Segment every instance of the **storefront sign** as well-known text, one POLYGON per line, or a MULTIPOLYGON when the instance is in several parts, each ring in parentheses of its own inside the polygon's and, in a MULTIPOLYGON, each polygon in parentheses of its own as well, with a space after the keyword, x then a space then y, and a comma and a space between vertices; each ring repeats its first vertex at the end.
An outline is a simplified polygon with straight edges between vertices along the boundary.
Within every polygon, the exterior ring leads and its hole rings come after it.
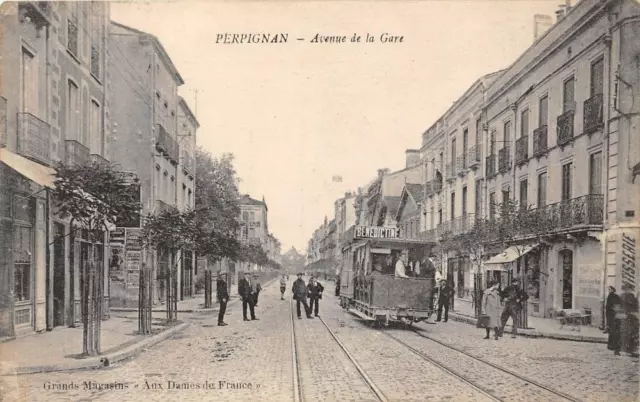
POLYGON ((373 227, 371 226, 355 226, 355 237, 360 238, 382 238, 380 239, 389 238, 399 238, 399 229, 397 228, 373 227))
POLYGON ((602 285, 602 272, 599 265, 583 265, 579 267, 578 278, 577 296, 592 297, 597 298, 601 297, 602 285))
POLYGON ((139 283, 139 279, 141 263, 141 251, 133 251, 127 250, 126 255, 126 267, 127 271, 126 278, 126 288, 137 288, 139 283))
POLYGON ((638 234, 633 232, 639 232, 639 230, 626 230, 621 233, 620 238, 620 244, 618 250, 618 265, 619 269, 620 285, 628 285, 632 286, 634 293, 637 288, 638 274, 638 256, 637 252, 638 234))

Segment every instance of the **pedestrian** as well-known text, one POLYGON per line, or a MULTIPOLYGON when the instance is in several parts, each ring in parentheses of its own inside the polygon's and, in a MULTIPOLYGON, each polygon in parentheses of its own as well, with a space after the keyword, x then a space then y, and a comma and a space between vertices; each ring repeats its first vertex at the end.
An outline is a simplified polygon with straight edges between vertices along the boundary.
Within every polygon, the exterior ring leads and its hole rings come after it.
POLYGON ((490 331, 493 327, 495 340, 499 340, 501 321, 501 315, 502 309, 500 295, 498 291, 497 281, 493 280, 489 284, 489 288, 485 289, 482 299, 481 309, 483 314, 486 318, 483 324, 486 330, 486 335, 484 339, 490 339, 490 331))
POLYGON ((280 282, 281 300, 285 300, 284 298, 284 294, 286 290, 287 279, 286 279, 285 275, 282 275, 280 282))
POLYGON ((638 301, 635 295, 632 293, 633 287, 627 283, 622 286, 622 293, 620 296, 620 304, 614 305, 615 315, 614 323, 610 328, 608 343, 608 349, 613 350, 615 355, 620 355, 621 350, 635 357, 638 357, 638 339, 639 335, 638 306, 638 301))
POLYGON ((224 278, 224 277, 219 270, 217 273, 217 299, 219 303, 218 326, 227 326, 223 319, 226 311, 226 308, 229 298, 227 287, 227 283, 224 278))
POLYGON ((442 316, 442 311, 444 307, 444 322, 446 323, 448 320, 448 314, 450 303, 450 299, 453 293, 452 289, 444 279, 440 283, 438 302, 438 312, 436 321, 440 323, 442 316))
POLYGON ((622 304, 620 297, 616 292, 616 289, 612 286, 608 286, 609 293, 606 300, 605 311, 606 321, 606 325, 604 333, 608 333, 614 324, 616 311, 615 310, 615 306, 618 306, 622 304))
POLYGON ((307 287, 303 279, 302 280, 303 272, 298 273, 298 277, 296 281, 294 281, 292 289, 293 299, 296 300, 297 315, 298 319, 302 319, 301 315, 300 304, 302 303, 304 307, 307 318, 312 318, 310 310, 307 301, 307 294, 308 292, 307 287))
POLYGON ((253 288, 255 296, 254 306, 258 306, 258 298, 259 294, 262 289, 260 282, 260 279, 258 274, 254 274, 254 278, 253 283, 254 287, 253 288))
POLYGON ((528 297, 524 291, 520 288, 520 282, 518 278, 514 278, 511 285, 505 288, 501 295, 504 299, 504 308, 501 315, 501 324, 499 337, 504 332, 504 328, 509 318, 512 318, 512 338, 516 338, 517 332, 517 328, 519 321, 519 317, 522 310, 523 303, 526 302, 528 297))
POLYGON ((322 299, 322 293, 324 288, 313 276, 310 280, 308 287, 308 294, 310 301, 309 306, 309 310, 310 314, 313 310, 315 317, 318 317, 319 307, 319 300, 322 299))
POLYGON ((339 274, 336 278, 335 292, 335 296, 339 296, 340 295, 340 291, 341 281, 339 274))
POLYGON ((249 307, 251 318, 251 320, 258 320, 255 316, 254 303, 255 299, 255 295, 253 285, 250 274, 248 272, 244 272, 244 277, 239 283, 239 292, 242 299, 243 305, 243 317, 244 321, 250 321, 247 317, 247 307, 249 307))

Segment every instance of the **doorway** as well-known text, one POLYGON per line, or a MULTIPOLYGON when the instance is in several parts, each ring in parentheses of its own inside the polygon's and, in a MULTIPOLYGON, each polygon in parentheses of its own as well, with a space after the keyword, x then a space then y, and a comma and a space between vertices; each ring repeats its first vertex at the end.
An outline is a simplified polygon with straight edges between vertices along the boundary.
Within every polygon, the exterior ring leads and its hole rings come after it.
POLYGON ((65 324, 65 260, 64 256, 65 252, 65 238, 64 225, 58 223, 54 223, 53 265, 53 326, 60 326, 65 324))
POLYGON ((572 309, 573 307, 572 303, 573 293, 573 252, 570 250, 561 250, 560 253, 560 258, 562 269, 562 309, 572 309))

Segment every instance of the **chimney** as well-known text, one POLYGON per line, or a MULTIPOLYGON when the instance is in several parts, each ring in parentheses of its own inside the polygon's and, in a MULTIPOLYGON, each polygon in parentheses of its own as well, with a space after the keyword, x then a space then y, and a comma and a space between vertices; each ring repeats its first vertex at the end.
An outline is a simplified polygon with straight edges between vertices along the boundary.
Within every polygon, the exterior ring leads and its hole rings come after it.
POLYGON ((565 10, 563 8, 559 8, 561 9, 556 10, 556 22, 558 22, 564 18, 565 10))
POLYGON ((389 169, 385 168, 383 169, 378 169, 378 179, 381 179, 388 173, 389 169))
POLYGON ((419 150, 411 149, 407 149, 405 152, 406 159, 406 163, 405 167, 408 168, 416 165, 420 163, 420 152, 419 150))
POLYGON ((540 38, 553 24, 552 17, 548 15, 536 14, 534 17, 534 42, 540 38))

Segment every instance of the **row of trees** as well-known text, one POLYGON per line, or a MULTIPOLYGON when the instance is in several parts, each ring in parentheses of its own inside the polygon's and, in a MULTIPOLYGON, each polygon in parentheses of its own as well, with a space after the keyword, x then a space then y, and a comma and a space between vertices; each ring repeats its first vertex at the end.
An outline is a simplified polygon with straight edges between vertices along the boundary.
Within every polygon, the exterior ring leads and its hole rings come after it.
MULTIPOLYGON (((157 261, 166 261, 158 275, 163 278, 166 297, 167 320, 171 322, 177 320, 177 279, 178 267, 185 253, 195 252, 212 263, 228 258, 235 261, 244 261, 279 269, 278 264, 270 260, 260 245, 243 244, 238 241, 240 207, 238 186, 239 182, 233 163, 233 154, 225 154, 218 158, 199 148, 196 155, 195 207, 183 211, 173 207, 160 212, 152 211, 141 217, 142 231, 140 241, 143 250, 139 294, 139 331, 150 334, 152 301, 150 256, 154 250, 157 254, 157 261)), ((142 209, 137 197, 132 191, 127 176, 113 166, 99 163, 90 163, 82 166, 61 164, 56 167, 55 187, 52 191, 55 212, 61 219, 71 219, 69 236, 75 237, 80 229, 86 229, 90 246, 86 262, 81 268, 82 288, 83 354, 88 355, 100 354, 100 326, 103 305, 104 271, 99 256, 94 256, 94 245, 115 220, 131 220, 139 216, 142 209)))

